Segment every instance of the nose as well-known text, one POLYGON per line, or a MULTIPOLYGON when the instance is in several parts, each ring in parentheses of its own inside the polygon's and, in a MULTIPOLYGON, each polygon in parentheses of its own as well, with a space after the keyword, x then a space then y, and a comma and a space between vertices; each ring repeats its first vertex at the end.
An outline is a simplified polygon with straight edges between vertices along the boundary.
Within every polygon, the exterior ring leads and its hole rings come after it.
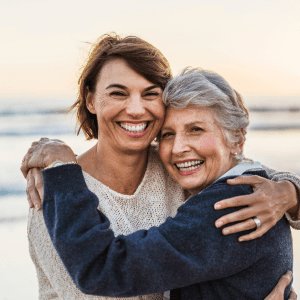
POLYGON ((175 138, 174 139, 172 150, 172 154, 178 156, 180 156, 184 154, 185 153, 190 151, 190 147, 188 142, 188 138, 183 134, 176 134, 175 138))
POLYGON ((136 94, 135 95, 131 95, 128 99, 126 105, 126 110, 127 114, 134 118, 136 118, 140 117, 145 113, 145 109, 143 100, 141 96, 142 95, 136 94))

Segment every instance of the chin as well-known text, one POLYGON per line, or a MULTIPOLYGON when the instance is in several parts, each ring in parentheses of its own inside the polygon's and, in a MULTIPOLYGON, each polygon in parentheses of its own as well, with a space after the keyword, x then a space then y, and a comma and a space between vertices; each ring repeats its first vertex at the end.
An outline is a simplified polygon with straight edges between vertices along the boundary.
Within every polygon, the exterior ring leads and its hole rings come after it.
POLYGON ((126 147, 123 147, 124 151, 125 152, 129 154, 133 154, 139 152, 143 152, 147 150, 150 146, 150 144, 146 143, 145 144, 133 145, 126 145, 126 147))

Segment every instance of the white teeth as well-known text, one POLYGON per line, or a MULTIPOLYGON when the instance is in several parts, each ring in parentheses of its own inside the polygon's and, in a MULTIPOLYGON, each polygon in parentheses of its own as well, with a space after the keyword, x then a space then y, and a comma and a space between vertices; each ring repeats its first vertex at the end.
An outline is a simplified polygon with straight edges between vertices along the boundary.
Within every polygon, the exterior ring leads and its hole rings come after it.
POLYGON ((127 123, 119 123, 122 128, 128 131, 133 132, 140 132, 144 131, 147 126, 147 122, 138 124, 135 125, 127 123))
POLYGON ((205 161, 201 160, 195 160, 193 161, 189 161, 181 163, 176 164, 177 168, 182 171, 190 171, 195 169, 199 167, 199 165, 200 165, 205 161))

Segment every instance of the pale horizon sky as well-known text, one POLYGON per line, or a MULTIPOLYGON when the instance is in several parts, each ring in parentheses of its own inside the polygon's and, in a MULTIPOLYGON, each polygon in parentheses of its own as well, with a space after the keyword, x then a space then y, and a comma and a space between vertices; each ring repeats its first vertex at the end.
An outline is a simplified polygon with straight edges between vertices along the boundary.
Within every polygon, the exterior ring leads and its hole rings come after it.
POLYGON ((145 39, 160 49, 170 61, 174 74, 187 66, 200 67, 216 71, 222 75, 243 95, 250 98, 264 97, 277 98, 279 102, 283 99, 291 98, 300 104, 300 0, 256 0, 250 1, 236 0, 224 1, 218 0, 196 1, 158 0, 146 1, 142 0, 106 1, 89 0, 85 1, 57 0, 11 0, 6 2, 0 0, 0 32, 1 36, 0 77, 0 100, 11 99, 25 100, 32 99, 74 99, 77 92, 77 79, 90 47, 87 42, 93 43, 102 34, 113 31, 123 35, 136 35, 145 39))

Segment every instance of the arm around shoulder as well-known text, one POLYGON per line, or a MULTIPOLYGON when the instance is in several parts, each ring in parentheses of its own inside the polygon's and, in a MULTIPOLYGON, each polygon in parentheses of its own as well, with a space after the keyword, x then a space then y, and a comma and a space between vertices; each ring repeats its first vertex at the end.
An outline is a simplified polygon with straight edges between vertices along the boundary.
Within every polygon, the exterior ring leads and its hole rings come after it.
MULTIPOLYGON (((218 229, 214 227, 214 222, 218 215, 225 212, 216 212, 213 208, 213 203, 206 202, 200 197, 211 197, 216 201, 226 195, 222 192, 212 195, 208 193, 191 198, 179 209, 176 217, 167 219, 165 223, 158 227, 153 227, 148 230, 141 230, 127 236, 121 236, 115 237, 109 226, 109 221, 97 208, 99 199, 87 189, 79 166, 68 165, 44 171, 45 190, 44 213, 45 221, 52 240, 62 260, 76 285, 85 293, 97 295, 126 297, 163 291, 228 275, 238 271, 251 263, 255 259, 253 250, 256 240, 246 245, 237 242, 237 236, 223 237, 218 229), (224 260, 223 251, 228 259, 224 260)), ((233 192, 240 187, 230 187, 233 192)))

